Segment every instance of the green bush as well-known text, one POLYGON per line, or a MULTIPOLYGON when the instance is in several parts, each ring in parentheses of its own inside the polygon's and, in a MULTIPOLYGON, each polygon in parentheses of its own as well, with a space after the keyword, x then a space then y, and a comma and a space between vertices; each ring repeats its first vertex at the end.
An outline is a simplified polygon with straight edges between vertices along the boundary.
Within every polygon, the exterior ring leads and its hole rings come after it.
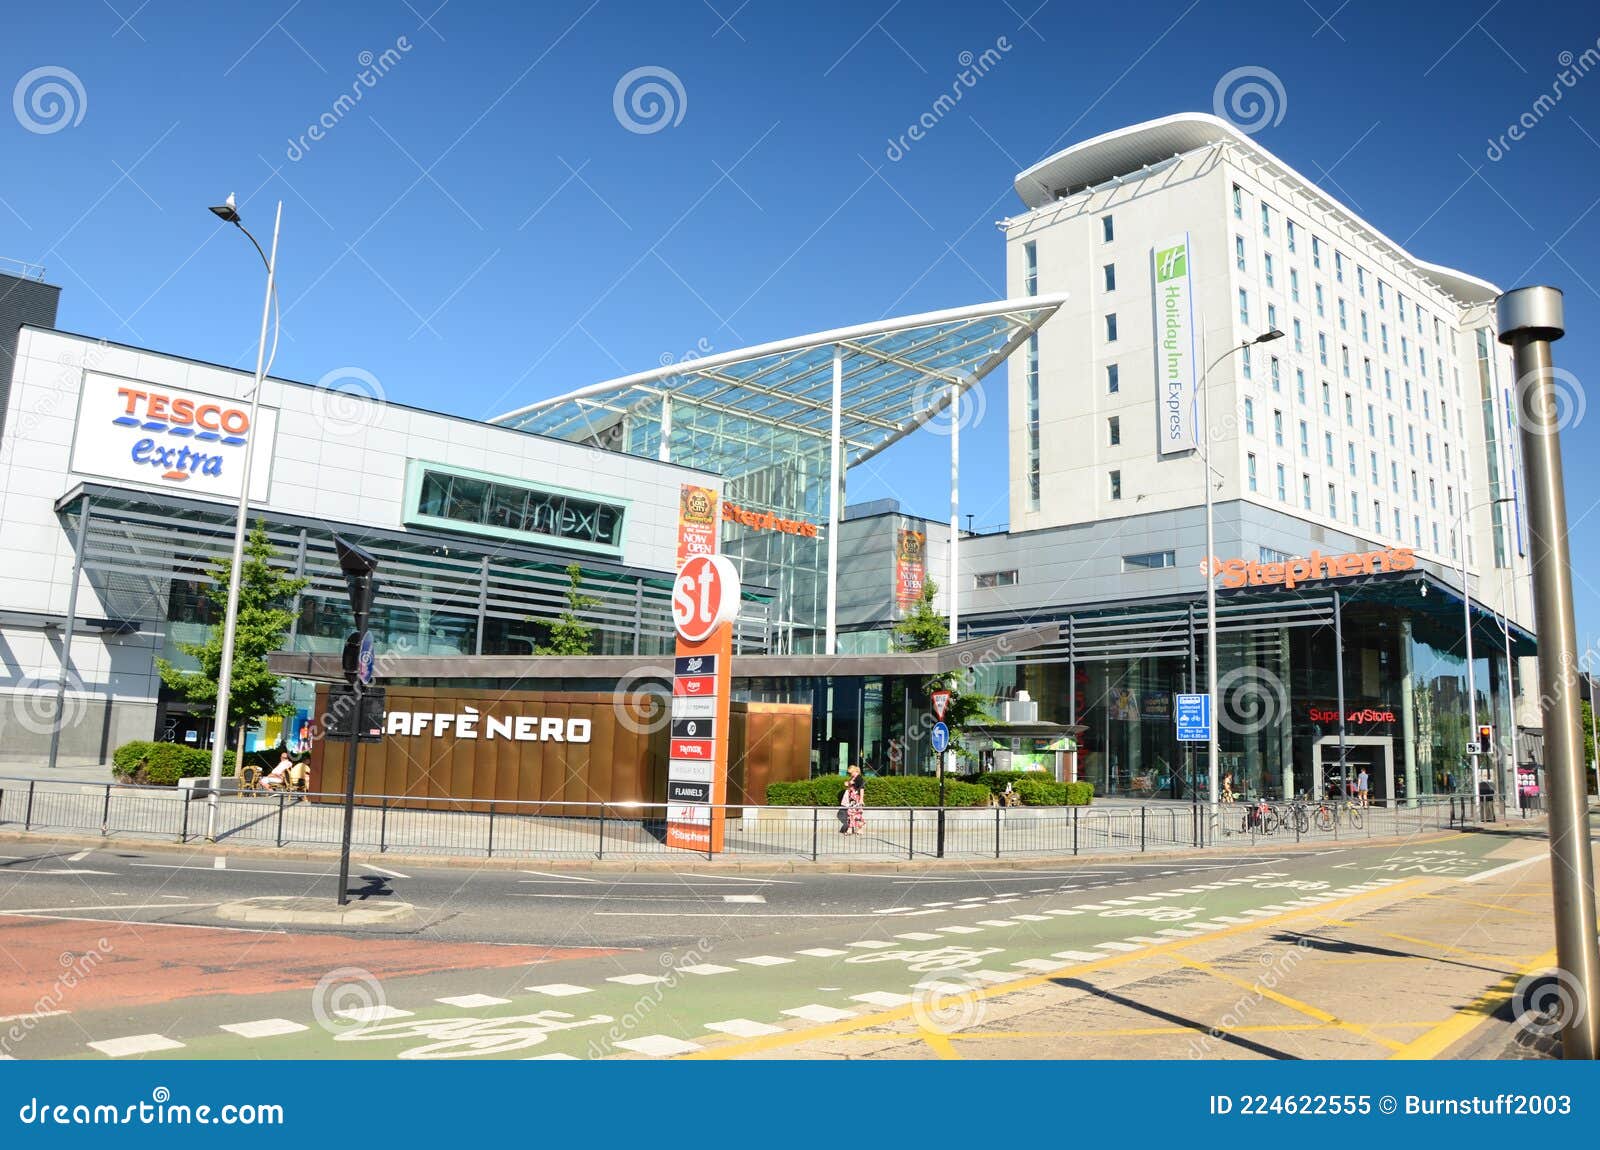
POLYGON ((1084 781, 1064 783, 1067 792, 1066 802, 1070 805, 1090 805, 1094 792, 1092 782, 1084 781))
MULTIPOLYGON (((938 805, 939 786, 936 778, 921 776, 888 776, 867 778, 865 800, 867 807, 929 807, 938 805)), ((831 775, 807 780, 769 784, 766 797, 769 806, 838 806, 846 783, 843 776, 831 775)), ((988 802, 988 788, 949 779, 946 784, 946 805, 952 807, 979 806, 988 802)))
MULTIPOLYGON (((180 779, 209 776, 211 754, 208 749, 176 743, 155 741, 135 741, 118 746, 112 757, 113 773, 121 781, 150 785, 176 786, 180 779)), ((276 764, 283 751, 282 746, 268 750, 251 752, 246 755, 246 763, 267 770, 276 764)), ((223 757, 223 776, 233 776, 235 769, 235 751, 225 749, 223 757)))
POLYGON ((1090 782, 1057 783, 1047 773, 1023 771, 986 772, 972 780, 997 796, 1003 794, 1009 782, 1025 806, 1057 805, 1088 805, 1093 797, 1093 786, 1090 782))

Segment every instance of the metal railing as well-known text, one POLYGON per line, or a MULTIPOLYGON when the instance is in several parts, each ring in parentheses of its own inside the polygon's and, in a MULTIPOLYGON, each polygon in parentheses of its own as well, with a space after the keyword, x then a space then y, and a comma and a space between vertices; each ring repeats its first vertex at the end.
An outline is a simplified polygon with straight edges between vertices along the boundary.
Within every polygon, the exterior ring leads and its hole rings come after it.
MULTIPOLYGON (((844 812, 839 808, 726 806, 724 854, 748 861, 953 858, 1130 853, 1205 848, 1230 849, 1281 842, 1401 836, 1461 825, 1471 805, 1443 798, 1412 806, 1363 808, 1360 829, 1339 818, 1327 827, 1286 822, 1271 833, 1240 804, 1220 807, 1214 822, 1205 808, 1170 804, 1064 807, 870 808, 860 834, 846 835, 844 812)), ((352 843, 357 852, 450 856, 597 859, 679 858, 697 853, 666 846, 665 804, 495 801, 367 795, 357 797, 352 843)), ((194 811, 195 792, 181 788, 119 784, 82 784, 0 778, 0 829, 112 834, 188 843, 204 836, 203 811, 194 811)), ((219 841, 227 844, 332 849, 341 843, 342 795, 274 793, 230 795, 220 804, 219 841)))

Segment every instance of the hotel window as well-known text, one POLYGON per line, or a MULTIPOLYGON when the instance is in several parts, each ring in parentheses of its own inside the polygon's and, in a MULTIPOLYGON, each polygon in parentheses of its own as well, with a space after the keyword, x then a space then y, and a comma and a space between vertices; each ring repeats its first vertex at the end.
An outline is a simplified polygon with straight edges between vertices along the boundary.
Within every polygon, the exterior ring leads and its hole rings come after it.
POLYGON ((1263 255, 1265 283, 1267 287, 1275 287, 1275 282, 1273 260, 1270 252, 1263 255))
POLYGON ((1382 530, 1382 520, 1381 501, 1375 499, 1372 502, 1373 522, 1375 530, 1382 530))
POLYGON ((1115 290, 1116 286, 1115 264, 1108 264, 1103 266, 1104 290, 1110 292, 1115 290))
POLYGON ((1237 184, 1232 184, 1232 195, 1233 211, 1235 218, 1242 220, 1243 216, 1243 195, 1241 187, 1237 184))
POLYGON ((1321 403, 1324 415, 1332 415, 1331 400, 1331 387, 1325 380, 1321 385, 1321 403))
POLYGON ((1245 429, 1248 434, 1255 435, 1255 425, 1253 399, 1248 396, 1244 398, 1244 409, 1245 429))
POLYGON ((1301 486, 1302 506, 1305 511, 1312 511, 1311 477, 1309 473, 1302 473, 1301 480, 1301 486))
POLYGON ((1451 446, 1447 440, 1443 445, 1443 457, 1445 470, 1448 472, 1451 468, 1452 464, 1451 455, 1451 446))
POLYGON ((1331 467, 1334 465, 1334 456, 1335 452, 1333 436, 1331 432, 1324 432, 1324 449, 1325 465, 1331 467))
POLYGON ((1433 327, 1434 341, 1436 346, 1441 345, 1441 320, 1437 317, 1433 317, 1433 327))
POLYGON ((1037 255, 1036 242, 1029 241, 1024 244, 1024 282, 1025 294, 1034 295, 1037 291, 1037 255))
POLYGON ((1344 404, 1344 414, 1346 426, 1354 427, 1354 416, 1353 397, 1351 393, 1347 391, 1343 394, 1344 404))
POLYGON ((1322 265, 1321 260, 1321 242, 1317 237, 1312 236, 1312 262, 1314 268, 1320 269, 1322 265))
POLYGON ((1424 437, 1425 451, 1425 458, 1427 462, 1431 464, 1434 460, 1433 447, 1433 441, 1431 433, 1425 433, 1424 437))
POLYGON ((1017 585, 1018 579, 1018 572, 1013 570, 978 573, 975 578, 975 584, 978 589, 985 589, 1017 585))
POLYGON ((1349 498, 1349 503, 1352 525, 1360 527, 1359 497, 1357 492, 1351 491, 1349 498))
POLYGON ((1408 367, 1410 362, 1409 353, 1409 344, 1408 337, 1402 335, 1400 339, 1402 364, 1408 367))
POLYGON ((1304 404, 1307 400, 1305 374, 1303 370, 1296 368, 1296 397, 1298 402, 1304 404))
POLYGON ((1401 490, 1399 478, 1398 465, 1396 461, 1390 460, 1391 489, 1395 494, 1399 494, 1401 490))
POLYGON ((1274 409, 1273 416, 1274 439, 1275 445, 1280 447, 1284 446, 1284 421, 1282 411, 1274 409))
POLYGON ((1414 308, 1416 330, 1417 334, 1421 335, 1425 334, 1423 321, 1424 316, 1420 305, 1414 308))
POLYGON ((1120 445, 1120 417, 1114 416, 1108 418, 1107 426, 1108 446, 1116 446, 1120 445))
POLYGON ((1257 491, 1258 487, 1257 474, 1257 456, 1253 453, 1247 453, 1247 478, 1248 490, 1253 493, 1257 491))
POLYGON ((1323 286, 1319 283, 1314 285, 1314 293, 1315 313, 1320 318, 1325 317, 1325 300, 1323 286))
POLYGON ((1374 487, 1380 483, 1378 454, 1375 451, 1369 452, 1370 472, 1370 478, 1374 487))
POLYGON ((1296 353, 1304 353, 1304 346, 1302 325, 1300 319, 1293 319, 1292 324, 1293 343, 1296 353))
POLYGON ((1336 282, 1344 283, 1344 260, 1341 252, 1335 251, 1335 274, 1336 282))
POLYGON ((1357 268, 1357 277, 1358 295, 1365 299, 1366 289, 1365 272, 1364 268, 1358 265, 1357 268))
POLYGON ((1286 469, 1282 463, 1276 465, 1275 469, 1276 483, 1276 497, 1281 502, 1287 502, 1286 469))
POLYGON ((1113 470, 1109 472, 1109 498, 1114 501, 1120 501, 1122 497, 1122 487, 1121 474, 1120 470, 1113 470))
POLYGON ((1369 358, 1363 357, 1363 370, 1364 384, 1367 390, 1371 390, 1373 386, 1372 362, 1369 358))
POLYGON ((1403 538, 1403 530, 1402 513, 1400 507, 1396 507, 1392 509, 1394 529, 1393 531, 1395 538, 1399 539, 1403 538))
POLYGON ((1397 314, 1402 325, 1405 321, 1406 301, 1404 294, 1397 292, 1396 296, 1397 304, 1397 314))
POLYGON ((1307 422, 1302 420, 1298 422, 1299 440, 1299 449, 1302 457, 1309 457, 1309 434, 1307 422))
POLYGON ((1296 251, 1297 231, 1295 222, 1291 219, 1286 219, 1285 224, 1288 250, 1292 253, 1296 251))
POLYGON ((1265 202, 1260 205, 1262 231, 1264 236, 1271 237, 1270 208, 1265 202))
POLYGON ((1239 316, 1241 324, 1248 326, 1249 322, 1249 313, 1248 294, 1245 288, 1240 288, 1238 292, 1239 304, 1239 316))
POLYGON ((1387 324, 1380 322, 1380 348, 1383 353, 1388 354, 1390 349, 1389 347, 1388 328, 1387 324))
POLYGON ((1328 366, 1328 361, 1327 338, 1325 333, 1319 332, 1317 338, 1319 362, 1323 366, 1328 366))
POLYGON ((1270 376, 1273 392, 1281 392, 1281 381, 1280 362, 1277 356, 1270 356, 1269 363, 1270 376))
POLYGON ((1117 318, 1115 313, 1110 313, 1105 316, 1105 330, 1107 342, 1115 342, 1117 339, 1117 318))
POLYGON ((1379 278, 1377 284, 1377 297, 1380 310, 1386 310, 1386 290, 1387 286, 1383 280, 1379 278))
POLYGON ((1348 346, 1341 344, 1341 374, 1347 379, 1351 377, 1351 361, 1350 350, 1348 346))
POLYGON ((1246 256, 1245 241, 1242 235, 1236 235, 1235 240, 1235 255, 1236 269, 1242 272, 1246 270, 1246 256))
POLYGON ((1456 532, 1453 528, 1450 534, 1450 557, 1453 561, 1458 557, 1456 532))
POLYGON ((1175 551, 1167 550, 1122 556, 1123 571, 1138 570, 1152 570, 1176 567, 1175 551))
POLYGON ((1242 373, 1244 379, 1249 380, 1252 378, 1252 359, 1251 348, 1247 346, 1243 349, 1241 357, 1242 373))
POLYGON ((1413 519, 1415 545, 1419 550, 1422 546, 1422 533, 1420 516, 1414 516, 1413 519))
POLYGON ((1328 514, 1329 518, 1338 519, 1336 487, 1333 483, 1328 483, 1327 488, 1328 514))
POLYGON ((1419 343, 1418 352, 1418 356, 1419 374, 1426 377, 1428 373, 1427 364, 1427 357, 1425 349, 1419 343))
POLYGON ((1392 447, 1396 446, 1396 425, 1395 418, 1393 414, 1386 415, 1388 444, 1392 447))
POLYGON ((1346 302, 1341 296, 1337 301, 1338 322, 1341 330, 1348 331, 1346 302))
POLYGON ((1291 302, 1300 303, 1300 293, 1299 278, 1297 269, 1291 268, 1289 273, 1290 279, 1290 290, 1291 302))
POLYGON ((1408 438, 1408 448, 1409 452, 1413 457, 1417 455, 1416 448, 1415 426, 1412 424, 1407 424, 1408 438))
POLYGON ((1439 549, 1439 528, 1436 521, 1431 524, 1432 548, 1437 553, 1439 549))
POLYGON ((1411 497, 1413 501, 1420 501, 1420 491, 1419 487, 1418 474, 1415 469, 1410 469, 1410 481, 1411 497))
POLYGON ((1114 239, 1114 230, 1113 217, 1109 214, 1101 217, 1102 233, 1103 242, 1112 242, 1114 239))
POLYGON ((1370 343, 1370 331, 1368 314, 1364 308, 1359 314, 1360 335, 1363 343, 1370 343))
POLYGON ((1385 368, 1383 372, 1385 399, 1393 400, 1392 376, 1389 369, 1385 368))
POLYGON ((1455 514, 1455 503, 1453 486, 1447 485, 1446 489, 1447 499, 1447 512, 1454 517, 1455 514))
POLYGON ((1430 477, 1428 481, 1429 501, 1431 508, 1437 509, 1437 503, 1436 482, 1434 478, 1430 477))
POLYGON ((1422 411, 1425 420, 1431 420, 1431 400, 1429 390, 1423 387, 1422 394, 1422 411))
POLYGON ((1375 405, 1369 403, 1366 405, 1367 425, 1367 433, 1374 436, 1377 434, 1376 429, 1376 424, 1375 405))
POLYGON ((1119 390, 1119 366, 1115 363, 1111 363, 1106 366, 1106 376, 1107 390, 1109 394, 1116 394, 1119 390))
POLYGON ((1407 380, 1403 382, 1404 407, 1409 411, 1413 409, 1413 399, 1412 386, 1411 381, 1407 380))

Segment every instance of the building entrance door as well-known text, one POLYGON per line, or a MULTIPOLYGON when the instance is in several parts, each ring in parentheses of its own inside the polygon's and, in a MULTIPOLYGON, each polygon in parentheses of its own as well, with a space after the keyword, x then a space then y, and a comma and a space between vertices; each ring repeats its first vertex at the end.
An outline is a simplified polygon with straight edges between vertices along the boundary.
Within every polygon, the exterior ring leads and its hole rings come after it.
POLYGON ((1356 778, 1364 767, 1369 775, 1369 800, 1374 804, 1389 805, 1405 795, 1396 796, 1393 757, 1393 738, 1386 736, 1345 736, 1345 763, 1341 766, 1339 759, 1340 738, 1336 733, 1316 740, 1311 798, 1354 799, 1356 778))

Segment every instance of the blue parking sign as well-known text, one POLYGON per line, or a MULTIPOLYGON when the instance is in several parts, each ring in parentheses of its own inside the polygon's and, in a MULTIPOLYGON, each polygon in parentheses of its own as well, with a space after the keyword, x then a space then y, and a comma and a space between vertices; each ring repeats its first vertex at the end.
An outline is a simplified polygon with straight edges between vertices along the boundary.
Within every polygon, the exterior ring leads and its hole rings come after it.
POLYGON ((1211 700, 1209 694, 1178 694, 1176 698, 1175 713, 1178 741, 1195 742, 1205 742, 1210 740, 1212 723, 1211 700))

